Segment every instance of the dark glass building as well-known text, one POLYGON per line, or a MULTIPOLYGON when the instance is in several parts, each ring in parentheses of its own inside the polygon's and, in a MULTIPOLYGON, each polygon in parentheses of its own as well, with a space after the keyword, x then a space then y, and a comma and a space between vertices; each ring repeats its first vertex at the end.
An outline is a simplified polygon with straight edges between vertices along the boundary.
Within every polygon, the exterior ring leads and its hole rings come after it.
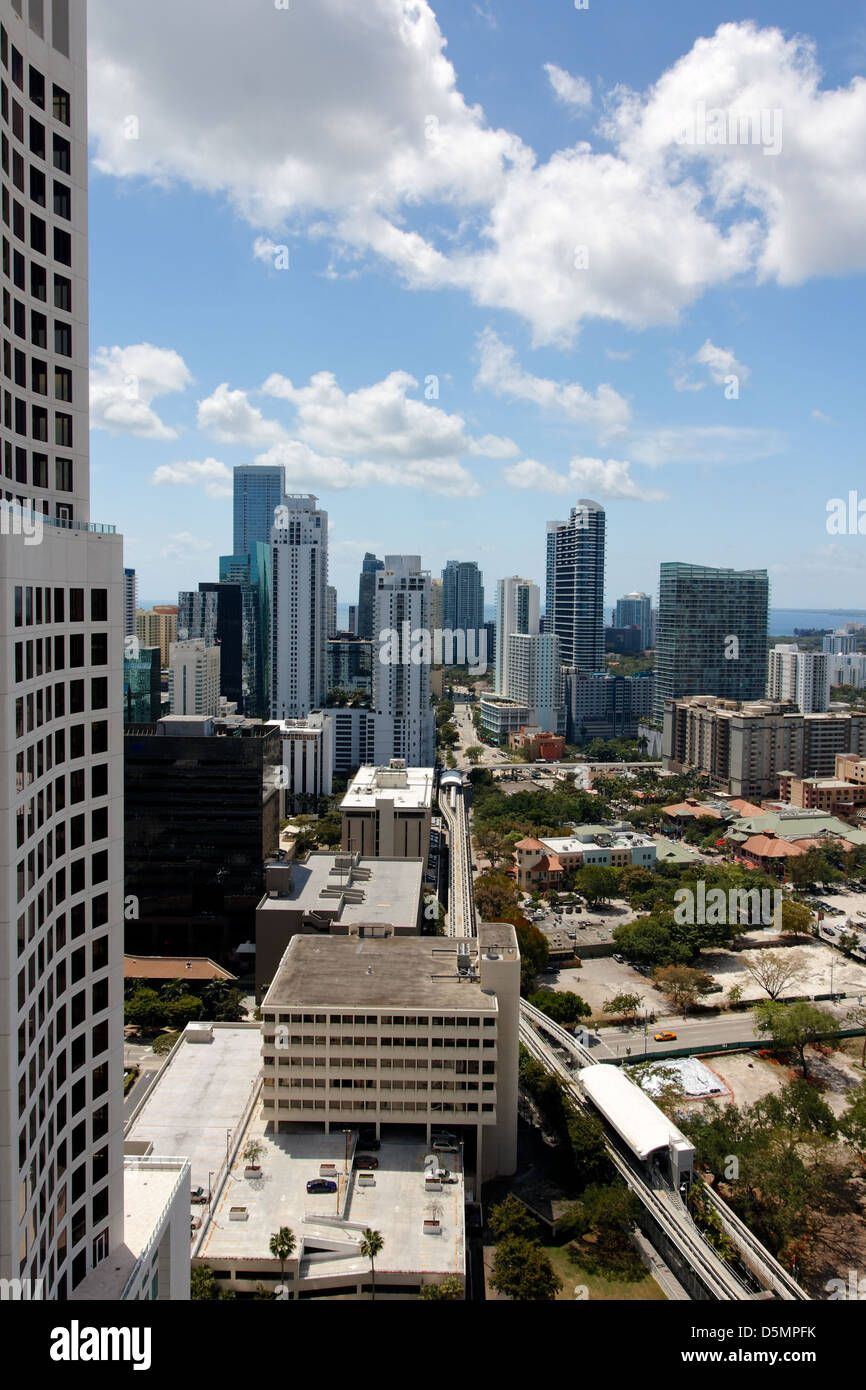
POLYGON ((125 894, 136 898, 138 917, 126 921, 126 951, 135 954, 203 954, 222 958, 254 934, 255 908, 263 893, 263 863, 278 847, 279 825, 278 767, 282 761, 279 729, 252 721, 167 716, 154 725, 130 726, 125 732, 125 894))
POLYGON ((161 653, 159 647, 131 646, 129 655, 124 651, 123 673, 124 691, 124 725, 155 723, 161 717, 161 653))

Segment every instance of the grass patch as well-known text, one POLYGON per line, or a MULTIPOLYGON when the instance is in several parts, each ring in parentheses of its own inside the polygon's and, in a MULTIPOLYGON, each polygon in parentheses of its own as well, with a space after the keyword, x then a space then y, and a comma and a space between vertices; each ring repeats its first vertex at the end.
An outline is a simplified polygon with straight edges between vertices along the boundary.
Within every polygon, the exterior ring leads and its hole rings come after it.
POLYGON ((544 1249, 555 1271, 563 1282, 563 1288, 557 1296, 557 1301, 574 1301, 574 1289, 576 1285, 586 1285, 590 1301, 667 1301, 666 1296, 653 1277, 648 1273, 633 1281, 587 1269, 573 1258, 568 1245, 544 1245, 544 1249))
POLYGON ((124 1097, 128 1094, 138 1077, 141 1069, 136 1065, 126 1069, 124 1074, 123 1091, 124 1097))

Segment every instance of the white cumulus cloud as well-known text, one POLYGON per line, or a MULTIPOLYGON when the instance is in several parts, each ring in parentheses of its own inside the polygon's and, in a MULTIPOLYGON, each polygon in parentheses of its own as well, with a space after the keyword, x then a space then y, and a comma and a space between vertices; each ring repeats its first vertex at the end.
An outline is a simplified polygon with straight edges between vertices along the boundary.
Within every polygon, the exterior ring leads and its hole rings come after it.
POLYGON ((154 440, 169 440, 177 437, 177 431, 163 423, 151 404, 154 399, 170 394, 183 392, 192 381, 192 377, 182 357, 174 350, 158 348, 147 342, 123 347, 99 348, 91 359, 90 382, 90 422, 92 428, 154 440))
POLYGON ((596 494, 614 499, 629 499, 650 502, 663 501, 667 495, 662 491, 644 488, 632 478, 630 462, 609 459, 605 461, 596 458, 574 457, 570 462, 566 473, 532 459, 525 459, 505 469, 503 475, 508 485, 517 489, 542 491, 561 494, 582 495, 596 494))
POLYGON ((478 338, 480 364, 475 383, 509 399, 529 401, 544 409, 556 411, 596 432, 602 439, 622 433, 627 426, 631 415, 630 403, 608 384, 600 385, 593 394, 576 382, 560 383, 533 375, 523 370, 515 359, 514 350, 503 341, 494 330, 486 328, 478 338))
POLYGON ((232 473, 226 464, 211 457, 201 461, 188 461, 159 466, 151 476, 151 484, 157 486, 192 486, 203 484, 206 494, 213 498, 232 497, 232 473))

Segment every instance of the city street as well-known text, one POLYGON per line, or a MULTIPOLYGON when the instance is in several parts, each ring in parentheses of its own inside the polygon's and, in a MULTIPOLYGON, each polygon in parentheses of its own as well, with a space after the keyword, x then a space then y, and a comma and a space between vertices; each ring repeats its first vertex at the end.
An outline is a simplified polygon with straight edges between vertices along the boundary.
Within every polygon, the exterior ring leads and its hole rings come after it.
MULTIPOLYGON (((602 1061, 602 1051, 615 1056, 623 1056, 630 1046, 632 1056, 651 1055, 675 1049, 712 1045, 721 1046, 756 1040, 759 1035, 755 1032, 752 1012, 729 1013, 713 1018, 683 1020, 681 1015, 656 1016, 656 1023, 649 1023, 645 1039, 643 1017, 634 1028, 602 1028, 597 1036, 602 1040, 598 1059, 602 1061), (676 1041, 658 1043, 654 1041, 653 1034, 660 1031, 671 1031, 677 1034, 676 1041)), ((834 1013, 843 1021, 846 1011, 857 1001, 847 1000, 834 1006, 824 1002, 818 1006, 834 1013)))

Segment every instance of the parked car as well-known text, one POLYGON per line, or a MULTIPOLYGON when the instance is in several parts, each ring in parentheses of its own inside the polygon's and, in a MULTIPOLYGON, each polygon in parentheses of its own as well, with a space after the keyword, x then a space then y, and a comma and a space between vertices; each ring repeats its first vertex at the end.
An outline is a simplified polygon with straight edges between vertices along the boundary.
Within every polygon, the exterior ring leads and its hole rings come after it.
POLYGON ((613 960, 618 963, 624 963, 624 957, 620 954, 614 953, 612 957, 613 960))
POLYGON ((456 1141, 439 1138, 433 1140, 432 1147, 435 1153, 451 1152, 455 1153, 459 1151, 459 1147, 456 1141))
POLYGON ((356 1155, 354 1168, 365 1170, 373 1170, 378 1168, 379 1164, 379 1160, 374 1156, 367 1154, 356 1155))
POLYGON ((307 1194, 313 1194, 334 1193, 338 1190, 336 1181, 325 1179, 314 1179, 307 1182, 306 1187, 307 1194))
POLYGON ((381 1141, 375 1137, 361 1136, 359 1139, 359 1146, 366 1152, 378 1152, 381 1147, 381 1141))
POLYGON ((207 1204, 208 1200, 207 1192, 200 1186, 196 1186, 191 1190, 190 1197, 191 1204, 200 1205, 207 1204))

